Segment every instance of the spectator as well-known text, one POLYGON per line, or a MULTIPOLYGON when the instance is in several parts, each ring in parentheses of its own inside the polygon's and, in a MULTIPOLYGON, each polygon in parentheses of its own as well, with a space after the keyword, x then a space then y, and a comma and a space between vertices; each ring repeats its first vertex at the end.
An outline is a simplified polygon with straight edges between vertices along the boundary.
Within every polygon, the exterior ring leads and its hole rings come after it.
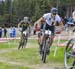
POLYGON ((5 26, 4 29, 4 37, 7 37, 7 30, 5 26))
POLYGON ((68 22, 73 22, 73 21, 72 17, 69 17, 68 20, 68 22))
POLYGON ((14 37, 16 37, 16 30, 14 26, 12 29, 13 38, 14 37))
POLYGON ((66 15, 64 18, 64 26, 66 24, 68 20, 67 19, 66 15))
POLYGON ((33 32, 34 35, 36 35, 36 33, 37 23, 33 32))
POLYGON ((72 14, 72 17, 75 25, 75 9, 72 14))
POLYGON ((15 27, 11 27, 9 30, 10 37, 12 37, 12 38, 16 36, 16 31, 15 27))
POLYGON ((13 37, 12 33, 14 32, 12 32, 13 28, 11 27, 9 30, 10 37, 13 37))
POLYGON ((0 26, 0 39, 2 36, 2 28, 0 26))

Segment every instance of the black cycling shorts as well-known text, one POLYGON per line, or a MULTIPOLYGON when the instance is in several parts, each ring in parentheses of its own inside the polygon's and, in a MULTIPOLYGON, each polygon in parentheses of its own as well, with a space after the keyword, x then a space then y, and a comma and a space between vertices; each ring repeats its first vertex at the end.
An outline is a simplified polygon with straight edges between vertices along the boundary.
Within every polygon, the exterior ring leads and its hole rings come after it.
POLYGON ((53 36, 55 33, 54 34, 55 31, 55 26, 51 26, 46 23, 45 30, 50 30, 53 36))

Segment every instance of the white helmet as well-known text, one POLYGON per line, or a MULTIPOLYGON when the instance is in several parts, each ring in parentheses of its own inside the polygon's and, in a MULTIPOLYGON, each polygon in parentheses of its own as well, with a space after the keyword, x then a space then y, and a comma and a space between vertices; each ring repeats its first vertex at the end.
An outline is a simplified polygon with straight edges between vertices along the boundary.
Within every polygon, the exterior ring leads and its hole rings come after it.
POLYGON ((24 17, 24 21, 27 22, 28 22, 28 17, 24 17))

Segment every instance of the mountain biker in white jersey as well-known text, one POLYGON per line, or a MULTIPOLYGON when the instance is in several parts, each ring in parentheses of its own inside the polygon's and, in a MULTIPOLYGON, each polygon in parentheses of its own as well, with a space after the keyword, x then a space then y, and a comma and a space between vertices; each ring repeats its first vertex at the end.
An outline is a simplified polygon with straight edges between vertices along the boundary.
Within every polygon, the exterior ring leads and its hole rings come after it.
POLYGON ((72 17, 75 25, 75 9, 72 14, 72 17))
MULTIPOLYGON (((46 23, 45 30, 50 30, 51 31, 51 35, 50 40, 51 38, 50 43, 50 47, 52 45, 54 38, 55 31, 55 27, 57 24, 58 23, 60 27, 61 25, 61 29, 58 30, 61 32, 63 28, 63 24, 61 20, 61 18, 58 14, 58 9, 56 8, 52 8, 51 11, 51 13, 47 13, 42 16, 36 24, 38 24, 38 26, 41 25, 41 21, 44 21, 45 25, 46 23)), ((44 38, 44 32, 41 37, 41 39, 40 52, 41 52, 43 44, 44 38)), ((34 25, 35 27, 35 24, 34 25)))

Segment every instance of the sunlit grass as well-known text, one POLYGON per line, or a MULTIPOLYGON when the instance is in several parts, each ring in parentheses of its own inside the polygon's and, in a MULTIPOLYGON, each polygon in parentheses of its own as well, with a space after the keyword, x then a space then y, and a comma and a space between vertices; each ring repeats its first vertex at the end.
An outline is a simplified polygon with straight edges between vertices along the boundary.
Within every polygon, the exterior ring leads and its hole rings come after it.
MULTIPOLYGON (((10 62, 11 60, 11 62, 15 62, 25 64, 34 65, 41 64, 39 65, 43 64, 41 60, 41 57, 38 51, 38 44, 37 40, 33 39, 29 39, 27 45, 27 46, 31 46, 31 47, 23 49, 17 50, 19 49, 14 50, 10 52, 2 53, 0 53, 0 57, 4 59, 5 59, 10 62), (32 47, 33 46, 35 47, 32 47)), ((53 47, 51 47, 50 53, 51 54, 47 56, 47 63, 45 64, 51 65, 51 63, 59 65, 65 65, 63 64, 64 62, 64 49, 66 48, 62 47, 58 47, 55 58, 54 56, 54 52, 55 48, 53 47)), ((18 46, 19 41, 10 41, 10 47, 8 43, 1 43, 0 45, 0 49, 5 49, 6 51, 6 48, 9 48, 10 50, 14 48, 18 48, 17 47, 15 43, 17 43, 18 46)), ((7 66, 7 69, 29 69, 27 66, 26 68, 18 67, 16 65, 16 67, 13 65, 6 64, 2 63, 1 65, 4 67, 7 66)), ((5 68, 0 68, 0 69, 4 69, 5 68)))
POLYGON ((0 62, 0 69, 33 69, 31 68, 18 65, 13 65, 5 63, 0 62))

